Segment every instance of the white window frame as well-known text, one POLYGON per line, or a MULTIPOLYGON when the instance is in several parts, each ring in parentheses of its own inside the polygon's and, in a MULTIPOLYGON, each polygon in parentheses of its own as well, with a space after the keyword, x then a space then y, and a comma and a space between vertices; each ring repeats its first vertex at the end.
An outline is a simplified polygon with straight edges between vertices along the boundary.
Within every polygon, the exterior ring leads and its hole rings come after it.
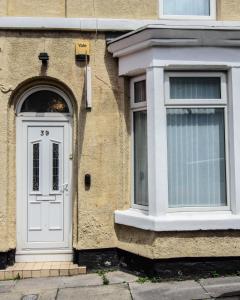
POLYGON ((223 206, 215 207, 203 207, 205 206, 197 207, 169 208, 169 203, 167 203, 168 207, 167 212, 172 212, 207 211, 231 211, 230 191, 230 187, 229 176, 230 176, 229 169, 229 159, 228 136, 228 114, 227 97, 227 93, 226 74, 222 72, 165 72, 165 100, 166 114, 168 109, 175 108, 193 108, 197 109, 206 108, 220 108, 224 109, 224 122, 225 128, 224 132, 225 138, 225 161, 226 183, 226 189, 227 205, 223 206), (170 85, 169 78, 172 77, 220 77, 221 98, 219 99, 170 99, 170 85))
MULTIPOLYGON (((239 67, 230 67, 229 70, 223 69, 226 73, 227 81, 227 106, 225 120, 225 131, 226 151, 228 151, 226 157, 226 172, 227 188, 227 198, 230 205, 224 210, 208 209, 191 208, 191 212, 184 208, 184 211, 179 210, 171 211, 168 208, 168 174, 167 151, 167 125, 165 95, 165 77, 168 72, 174 72, 163 66, 150 66, 146 70, 147 106, 148 120, 147 118, 148 148, 148 211, 141 209, 137 209, 132 206, 126 210, 115 210, 115 223, 158 232, 179 231, 214 230, 227 230, 231 229, 236 230, 240 230, 240 185, 238 184, 240 176, 240 142, 237 129, 240 125, 239 113, 240 111, 240 103, 239 99, 240 89, 240 71, 239 67)), ((210 64, 204 70, 208 76, 214 66, 210 64)), ((192 69, 187 69, 184 63, 180 69, 185 71, 184 75, 192 69)), ((196 67, 191 70, 196 73, 196 67)))
POLYGON ((192 105, 194 106, 205 105, 209 106, 216 105, 218 106, 227 104, 227 89, 226 76, 224 73, 218 72, 166 72, 165 75, 165 104, 169 106, 180 105, 192 105), (180 77, 178 78, 187 77, 218 77, 220 78, 221 90, 221 98, 219 99, 171 99, 170 96, 170 78, 172 77, 180 77))
POLYGON ((131 116, 131 158, 132 156, 131 163, 131 183, 132 181, 131 190, 131 204, 132 208, 141 210, 146 211, 148 211, 148 206, 141 205, 137 204, 134 203, 135 198, 134 187, 135 182, 134 175, 134 146, 135 148, 134 141, 134 113, 140 111, 147 111, 147 98, 146 101, 142 102, 135 103, 134 84, 137 82, 143 81, 143 79, 146 83, 146 75, 142 75, 132 78, 130 82, 130 90, 131 116))
POLYGON ((210 14, 209 16, 193 15, 168 15, 164 14, 164 0, 159 0, 159 15, 161 19, 180 19, 199 20, 215 20, 216 18, 216 0, 209 0, 210 2, 210 14))
MULTIPOLYGON (((229 158, 228 135, 228 117, 227 94, 227 85, 226 74, 222 72, 199 72, 189 71, 185 72, 171 71, 164 71, 164 105, 165 117, 167 117, 167 108, 224 108, 225 140, 225 157, 226 179, 226 189, 227 205, 216 207, 206 207, 202 206, 198 207, 169 208, 168 197, 165 192, 165 197, 157 194, 155 199, 151 199, 148 197, 149 202, 152 201, 161 201, 161 206, 165 207, 165 213, 182 212, 198 212, 229 211, 231 210, 230 191, 230 185, 229 178, 230 174, 229 167, 229 158), (170 99, 170 77, 220 77, 221 99, 170 99)), ((137 209, 145 211, 149 211, 149 206, 138 205, 134 203, 135 198, 134 195, 134 132, 133 115, 135 111, 147 110, 147 102, 134 103, 134 84, 139 81, 146 80, 146 75, 132 78, 130 83, 131 105, 131 152, 132 156, 131 163, 131 177, 132 181, 131 198, 132 198, 131 205, 132 209, 137 209)), ((167 135, 164 140, 165 148, 167 148, 167 135)), ((163 153, 163 159, 167 162, 167 150, 165 156, 163 153)), ((149 170, 148 175, 148 185, 150 184, 149 175, 153 171, 149 170)), ((149 136, 151 134, 148 127, 147 131, 149 136)), ((148 144, 149 153, 152 150, 148 144)), ((167 132, 167 124, 165 124, 165 129, 167 132)), ((154 148, 153 151, 157 151, 154 148)))

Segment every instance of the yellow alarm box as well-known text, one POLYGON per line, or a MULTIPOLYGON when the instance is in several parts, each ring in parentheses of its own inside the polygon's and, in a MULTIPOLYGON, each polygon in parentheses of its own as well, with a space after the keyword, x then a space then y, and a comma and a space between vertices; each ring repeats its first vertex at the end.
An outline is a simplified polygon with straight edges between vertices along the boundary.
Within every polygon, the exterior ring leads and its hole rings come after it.
POLYGON ((75 50, 76 60, 79 61, 84 61, 89 60, 90 54, 90 42, 87 40, 78 40, 75 44, 75 50))

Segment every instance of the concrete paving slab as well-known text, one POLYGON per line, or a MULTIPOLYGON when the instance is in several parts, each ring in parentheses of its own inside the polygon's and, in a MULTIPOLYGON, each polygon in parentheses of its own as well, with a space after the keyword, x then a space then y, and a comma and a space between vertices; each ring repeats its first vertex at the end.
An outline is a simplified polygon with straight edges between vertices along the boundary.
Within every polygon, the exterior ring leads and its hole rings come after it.
POLYGON ((228 277, 216 278, 204 279, 200 280, 200 283, 209 294, 213 297, 222 297, 220 298, 229 297, 238 297, 238 300, 240 299, 240 277, 234 276, 236 277, 228 277))
POLYGON ((58 289, 56 288, 63 287, 63 278, 61 277, 52 277, 54 278, 48 277, 50 278, 36 278, 24 279, 17 281, 13 289, 13 291, 17 292, 20 291, 24 291, 29 293, 32 292, 39 292, 43 290, 58 289))
POLYGON ((113 272, 106 273, 106 276, 109 281, 110 284, 118 284, 122 283, 137 282, 135 281, 139 278, 135 276, 130 274, 119 271, 115 271, 113 272))
POLYGON ((119 285, 113 285, 99 286, 91 287, 71 288, 67 288, 59 290, 57 300, 111 300, 132 300, 131 295, 127 284, 123 284, 119 285))
POLYGON ((62 277, 63 285, 63 287, 74 287, 91 286, 95 286, 102 285, 103 283, 102 278, 97 274, 88 274, 86 275, 82 275, 71 277, 62 277))
POLYGON ((20 293, 8 293, 6 294, 1 294, 0 297, 1 300, 21 300, 23 295, 20 293))
POLYGON ((9 281, 0 281, 0 293, 6 293, 11 291, 14 287, 16 283, 15 281, 11 280, 9 281))
POLYGON ((58 294, 58 289, 53 289, 55 290, 50 290, 41 292, 39 296, 38 300, 56 300, 57 292, 58 294))
POLYGON ((194 281, 185 281, 183 282, 174 282, 152 283, 146 283, 142 284, 136 283, 130 283, 129 285, 132 296, 134 300, 160 300, 158 299, 165 300, 184 300, 207 299, 211 298, 204 290, 199 284, 194 281))

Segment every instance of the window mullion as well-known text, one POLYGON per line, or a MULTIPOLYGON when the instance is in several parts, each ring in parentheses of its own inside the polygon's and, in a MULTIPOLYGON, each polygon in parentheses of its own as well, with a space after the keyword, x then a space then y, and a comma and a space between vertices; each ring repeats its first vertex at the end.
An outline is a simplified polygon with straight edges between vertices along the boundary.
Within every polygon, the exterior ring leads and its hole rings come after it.
POLYGON ((149 201, 149 215, 156 216, 162 215, 167 212, 168 202, 167 160, 167 136, 166 109, 164 103, 164 68, 149 68, 147 71, 147 102, 148 116, 147 121, 148 129, 148 179, 149 201))
POLYGON ((229 153, 230 161, 230 167, 231 165, 230 174, 230 181, 231 187, 230 185, 231 200, 232 212, 236 214, 240 214, 240 201, 239 203, 240 195, 240 183, 239 185, 240 179, 240 140, 238 136, 239 135, 240 121, 239 117, 240 111, 240 103, 239 99, 240 89, 240 68, 232 68, 229 74, 229 79, 230 85, 229 89, 230 93, 229 102, 230 106, 229 111, 230 116, 229 119, 229 135, 230 155, 229 153))

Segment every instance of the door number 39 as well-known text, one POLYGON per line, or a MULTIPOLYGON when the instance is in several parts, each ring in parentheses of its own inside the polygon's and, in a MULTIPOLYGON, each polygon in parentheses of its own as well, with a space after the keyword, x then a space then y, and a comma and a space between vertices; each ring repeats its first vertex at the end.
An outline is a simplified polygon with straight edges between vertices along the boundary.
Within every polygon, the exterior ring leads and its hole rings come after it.
POLYGON ((46 131, 42 130, 41 129, 40 134, 41 136, 45 136, 44 135, 48 136, 49 135, 49 131, 47 129, 46 131))

